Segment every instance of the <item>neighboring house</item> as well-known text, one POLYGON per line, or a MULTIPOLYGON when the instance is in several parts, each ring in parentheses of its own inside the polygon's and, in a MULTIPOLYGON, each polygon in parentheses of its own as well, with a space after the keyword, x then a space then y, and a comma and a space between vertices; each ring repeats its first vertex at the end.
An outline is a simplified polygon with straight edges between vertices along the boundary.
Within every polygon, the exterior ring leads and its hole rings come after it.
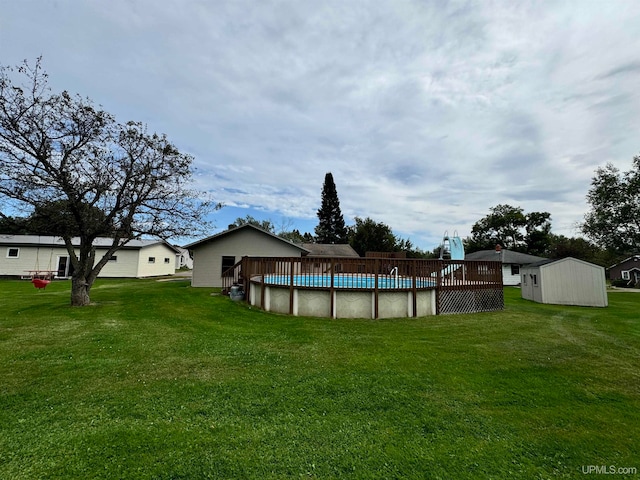
POLYGON ((499 261, 502 263, 503 279, 503 285, 508 286, 514 286, 519 285, 521 281, 520 272, 522 267, 529 264, 545 260, 545 258, 509 250, 497 248, 493 250, 483 250, 470 253, 465 255, 465 260, 474 261, 499 261))
MULTIPOLYGON (((71 276, 72 266, 64 242, 60 237, 31 235, 0 235, 0 249, 4 250, 3 254, 0 253, 0 276, 27 277, 35 271, 50 271, 57 278, 67 278, 71 276)), ((169 275, 175 274, 177 249, 163 240, 131 240, 114 254, 101 271, 98 277, 123 277, 134 278, 169 275)), ((102 257, 113 240, 109 238, 99 238, 94 241, 97 259, 102 257)), ((72 243, 79 246, 79 239, 73 238, 72 243)))
POLYGON ((176 269, 184 268, 193 269, 193 260, 188 250, 184 248, 180 247, 175 247, 178 252, 176 255, 176 269))
POLYGON ((620 279, 628 281, 630 286, 640 283, 640 255, 634 255, 608 268, 610 280, 615 280, 620 279))
POLYGON ((521 268, 521 292, 522 298, 540 303, 600 307, 607 307, 608 301, 606 287, 605 271, 603 267, 578 259, 569 257, 558 260, 547 260, 527 265, 521 268))
POLYGON ((182 247, 191 251, 193 260, 192 287, 223 287, 223 274, 236 264, 244 256, 298 257, 308 253, 306 249, 251 224, 244 224, 182 247))

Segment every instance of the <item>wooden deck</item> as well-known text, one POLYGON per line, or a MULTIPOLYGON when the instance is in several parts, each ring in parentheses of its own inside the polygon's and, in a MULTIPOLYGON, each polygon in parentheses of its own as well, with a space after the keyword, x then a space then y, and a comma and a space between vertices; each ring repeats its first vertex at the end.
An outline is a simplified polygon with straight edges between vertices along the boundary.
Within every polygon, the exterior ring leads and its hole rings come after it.
MULTIPOLYGON (((380 291, 412 291, 414 300, 418 291, 437 289, 436 314, 481 312, 504 309, 502 277, 502 267, 500 262, 409 259, 393 258, 319 258, 297 257, 244 257, 225 273, 223 291, 228 292, 232 285, 241 285, 245 293, 245 298, 249 298, 252 283, 250 279, 258 280, 263 297, 266 286, 270 286, 270 279, 280 278, 279 282, 271 284, 282 286, 281 276, 288 276, 291 280, 287 284, 290 290, 290 312, 293 312, 294 289, 317 289, 328 290, 332 293, 339 288, 336 277, 348 275, 356 280, 374 278, 373 287, 369 289, 374 293, 374 318, 378 318, 378 296, 380 291), (321 286, 313 285, 313 281, 305 282, 304 277, 329 276, 329 281, 321 286), (393 279, 408 279, 408 282, 394 282, 393 279)), ((258 306, 265 307, 263 298, 258 306)))

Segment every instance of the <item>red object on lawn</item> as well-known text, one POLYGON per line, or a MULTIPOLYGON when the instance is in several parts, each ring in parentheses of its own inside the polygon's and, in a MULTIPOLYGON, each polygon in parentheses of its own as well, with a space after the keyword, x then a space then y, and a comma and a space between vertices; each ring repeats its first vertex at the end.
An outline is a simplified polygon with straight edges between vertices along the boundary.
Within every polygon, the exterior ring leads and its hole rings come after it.
POLYGON ((45 289, 46 287, 50 282, 50 280, 47 280, 35 278, 30 281, 34 284, 35 288, 40 289, 45 289))

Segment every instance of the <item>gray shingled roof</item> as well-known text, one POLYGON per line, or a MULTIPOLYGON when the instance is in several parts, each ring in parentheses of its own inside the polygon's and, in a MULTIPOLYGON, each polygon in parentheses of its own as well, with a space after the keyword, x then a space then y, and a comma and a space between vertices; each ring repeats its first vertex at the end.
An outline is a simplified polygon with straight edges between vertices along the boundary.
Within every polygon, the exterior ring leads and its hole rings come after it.
POLYGON ((327 244, 305 243, 301 245, 310 252, 307 256, 312 257, 340 258, 349 257, 359 257, 358 253, 348 244, 327 244))
POLYGON ((548 264, 553 263, 557 261, 559 261, 559 259, 545 259, 547 260, 542 260, 537 262, 533 262, 533 263, 527 265, 527 267, 539 267, 548 264))
POLYGON ((234 233, 242 229, 253 229, 264 234, 272 237, 284 243, 288 244, 301 250, 303 253, 307 251, 305 248, 276 235, 259 227, 252 224, 247 223, 242 225, 234 227, 205 238, 183 246, 184 249, 191 249, 202 244, 219 239, 220 238, 234 233))
POLYGON ((561 262, 566 261, 572 261, 600 268, 605 268, 598 265, 594 264, 590 262, 572 257, 562 257, 564 258, 551 259, 547 259, 532 263, 526 266, 529 267, 538 267, 553 263, 561 262))
POLYGON ((490 250, 482 250, 465 255, 465 260, 476 261, 500 261, 504 264, 518 264, 523 265, 546 260, 546 258, 527 254, 513 251, 506 249, 502 249, 499 253, 495 249, 490 250))

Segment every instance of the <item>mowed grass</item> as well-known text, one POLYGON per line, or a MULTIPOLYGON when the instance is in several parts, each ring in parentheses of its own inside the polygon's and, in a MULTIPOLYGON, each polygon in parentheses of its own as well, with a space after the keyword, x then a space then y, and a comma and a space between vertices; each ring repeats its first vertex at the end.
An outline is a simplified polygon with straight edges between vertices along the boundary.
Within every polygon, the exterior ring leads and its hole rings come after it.
POLYGON ((504 312, 388 320, 334 320, 269 314, 189 286, 188 281, 99 280, 91 292, 95 306, 70 308, 68 282, 55 282, 39 293, 26 281, 1 281, 0 314, 0 479, 73 478, 147 478, 152 479, 207 478, 474 478, 584 478, 589 466, 640 468, 640 293, 610 293, 610 308, 601 309, 540 305, 520 299, 520 290, 507 287, 504 312))

